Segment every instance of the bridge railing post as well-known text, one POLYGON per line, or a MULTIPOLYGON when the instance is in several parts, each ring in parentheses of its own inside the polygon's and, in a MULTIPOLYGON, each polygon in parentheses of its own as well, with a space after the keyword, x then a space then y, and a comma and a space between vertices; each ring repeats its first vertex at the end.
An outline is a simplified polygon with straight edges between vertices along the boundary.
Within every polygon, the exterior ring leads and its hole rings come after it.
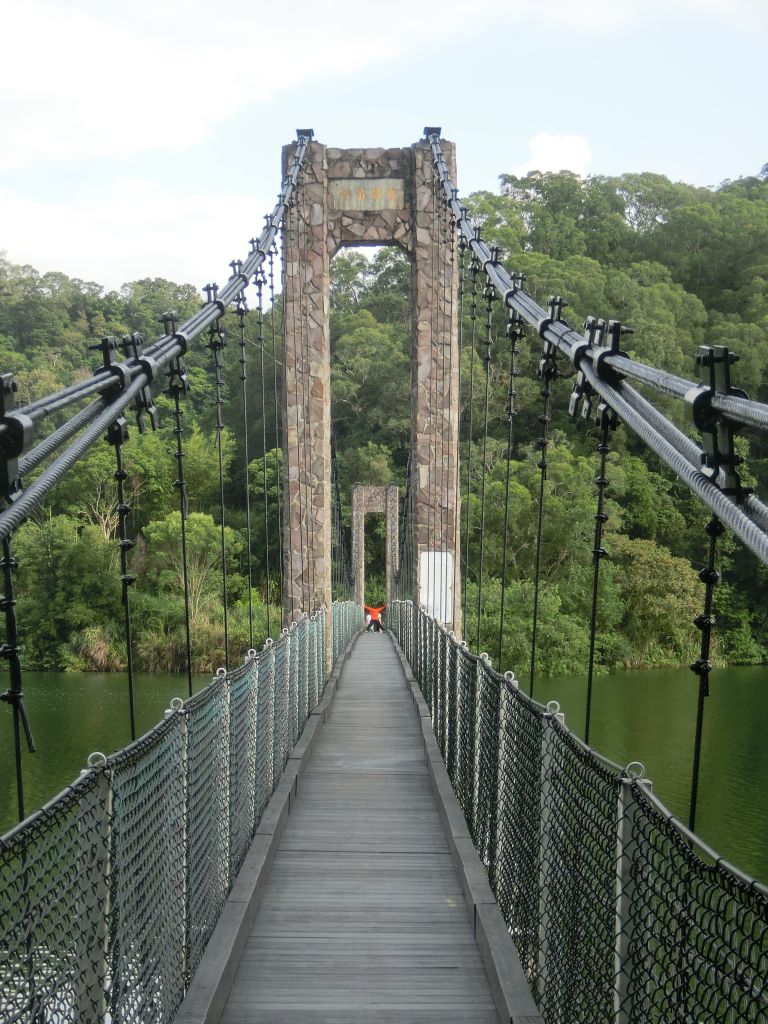
POLYGON ((635 885, 634 870, 637 825, 636 816, 636 804, 632 789, 634 783, 650 792, 652 785, 650 781, 631 775, 629 769, 619 781, 617 806, 616 849, 614 980, 614 1024, 631 1024, 633 1020, 645 1019, 646 1006, 639 1007, 637 993, 630 999, 630 985, 634 976, 633 951, 635 885))
POLYGON ((310 617, 307 653, 307 681, 304 698, 302 732, 310 712, 316 702, 317 684, 317 612, 310 617))
POLYGON ((292 632, 290 639, 290 656, 288 680, 289 690, 289 716, 287 734, 287 746, 284 759, 283 768, 286 762, 288 754, 295 743, 298 735, 299 723, 299 687, 304 665, 305 631, 306 618, 302 618, 292 632))
POLYGON ((251 649, 246 655, 243 669, 230 684, 230 750, 229 773, 229 834, 230 882, 237 874, 250 844, 256 825, 259 794, 258 766, 257 759, 259 723, 259 671, 260 663, 256 651, 251 649))
POLYGON ((427 655, 429 638, 429 623, 426 616, 423 612, 420 617, 419 654, 419 680, 425 700, 431 710, 431 701, 429 667, 427 659, 427 655))
POLYGON ((74 976, 76 990, 74 996, 76 1020, 103 1020, 108 1010, 106 994, 109 967, 110 857, 112 822, 112 772, 106 768, 100 768, 94 785, 80 799, 79 818, 80 861, 84 865, 78 902, 78 926, 81 943, 78 968, 74 976))
POLYGON ((225 892, 228 893, 232 883, 231 864, 232 837, 231 826, 231 803, 232 795, 230 782, 232 771, 232 731, 231 727, 232 715, 232 682, 227 672, 224 687, 224 707, 223 712, 225 721, 223 729, 224 763, 224 769, 226 782, 226 812, 223 823, 222 847, 224 882, 225 892))
POLYGON ((451 632, 448 643, 447 650, 448 655, 446 670, 446 737, 444 755, 447 770, 452 783, 455 776, 456 734, 457 720, 456 707, 457 699, 457 681, 458 643, 455 633, 451 632))
POLYGON ((258 683, 258 744, 257 777, 258 793, 256 823, 260 821, 274 787, 275 659, 274 641, 269 637, 260 656, 258 683))
POLYGON ((496 795, 494 791, 497 775, 498 748, 498 708, 494 709, 499 699, 498 685, 492 673, 491 661, 487 653, 482 653, 476 664, 476 675, 474 709, 474 724, 472 733, 473 753, 472 763, 474 768, 472 833, 478 853, 485 864, 489 867, 489 842, 491 835, 492 820, 495 814, 495 803, 496 795))
POLYGON ((557 738, 554 724, 555 719, 564 725, 564 714, 560 713, 559 704, 552 700, 547 706, 547 711, 542 718, 540 775, 539 856, 538 958, 539 1000, 540 1006, 547 984, 548 940, 550 912, 549 907, 553 895, 550 876, 550 850, 553 822, 553 811, 551 795, 551 774, 553 770, 554 749, 557 738))
POLYGON ((324 635, 325 607, 315 617, 312 671, 313 671, 313 686, 310 697, 310 704, 308 710, 308 714, 312 711, 319 701, 324 682, 324 665, 325 661, 324 652, 324 635))
POLYGON ((336 663, 342 651, 342 638, 346 634, 347 628, 349 610, 346 602, 336 607, 336 613, 333 624, 333 656, 334 664, 336 663))
POLYGON ((311 617, 309 624, 309 643, 307 653, 307 683, 305 701, 303 712, 303 723, 302 730, 308 719, 310 713, 317 701, 318 676, 317 669, 318 629, 318 612, 311 617))
POLYGON ((428 620, 428 632, 424 655, 426 667, 429 673, 430 708, 432 713, 433 732, 437 735, 438 696, 438 674, 440 657, 437 642, 437 633, 438 629, 436 621, 431 616, 428 620))
POLYGON ((177 850, 182 862, 178 873, 182 889, 181 896, 181 904, 184 910, 183 935, 181 946, 182 956, 182 977, 187 985, 190 976, 189 963, 191 938, 190 937, 190 839, 189 816, 190 807, 189 792, 189 763, 188 716, 179 697, 171 701, 171 708, 165 712, 166 719, 175 711, 181 711, 179 728, 180 740, 179 786, 181 791, 181 798, 179 805, 183 810, 178 816, 178 821, 171 824, 176 829, 177 841, 177 850))
POLYGON ((300 633, 300 655, 299 668, 296 688, 297 692, 297 710, 295 722, 295 730, 291 746, 292 748, 300 736, 306 722, 310 683, 310 647, 312 643, 313 623, 311 617, 306 617, 302 623, 300 633))
POLYGON ((493 855, 495 868, 493 882, 493 891, 505 919, 509 922, 510 903, 506 873, 504 867, 508 862, 509 823, 515 819, 514 799, 519 798, 515 786, 508 784, 509 767, 507 760, 514 756, 516 751, 510 748, 511 718, 512 720, 510 688, 517 688, 517 682, 512 672, 506 672, 500 690, 497 777, 496 843, 493 855))
POLYGON ((474 670, 471 674, 472 678, 471 695, 465 706, 467 713, 468 738, 467 762, 469 773, 469 804, 465 810, 468 820, 471 834, 477 846, 478 830, 478 810, 480 781, 479 776, 480 768, 478 746, 478 734, 480 723, 481 710, 479 697, 485 663, 483 658, 488 659, 486 654, 475 660, 474 670))
POLYGON ((486 843, 489 879, 492 889, 495 889, 497 868, 497 840, 499 803, 501 788, 501 778, 499 773, 500 757, 500 732, 502 681, 498 675, 491 676, 489 671, 486 675, 486 681, 488 685, 486 706, 481 740, 484 762, 484 776, 487 780, 485 797, 486 803, 487 838, 486 843))
POLYGON ((290 713, 290 704, 289 697, 291 662, 291 638, 297 627, 294 622, 290 628, 284 628, 279 641, 275 646, 275 671, 273 733, 273 789, 282 772, 287 759, 288 747, 288 736, 290 713))
POLYGON ((426 695, 424 683, 424 678, 422 670, 422 656, 423 642, 422 638, 425 629, 424 616, 419 608, 415 613, 414 635, 415 653, 415 675, 423 695, 426 701, 426 695))
POLYGON ((447 647, 448 637, 446 632, 442 629, 438 629, 438 643, 436 649, 437 661, 436 670, 437 674, 436 687, 437 694, 435 723, 436 729, 436 736, 441 754, 445 761, 446 723, 446 706, 447 684, 446 674, 447 660, 447 647))

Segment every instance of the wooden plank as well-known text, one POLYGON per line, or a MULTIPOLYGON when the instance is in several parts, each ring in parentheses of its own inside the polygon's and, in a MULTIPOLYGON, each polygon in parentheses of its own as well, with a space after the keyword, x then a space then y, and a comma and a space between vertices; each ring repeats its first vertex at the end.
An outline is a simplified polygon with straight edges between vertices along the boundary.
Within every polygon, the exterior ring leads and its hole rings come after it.
POLYGON ((391 1024, 490 1024, 498 1019, 437 808, 425 759, 420 725, 400 664, 386 635, 361 637, 340 678, 334 704, 299 786, 222 1019, 223 1024, 391 1024))

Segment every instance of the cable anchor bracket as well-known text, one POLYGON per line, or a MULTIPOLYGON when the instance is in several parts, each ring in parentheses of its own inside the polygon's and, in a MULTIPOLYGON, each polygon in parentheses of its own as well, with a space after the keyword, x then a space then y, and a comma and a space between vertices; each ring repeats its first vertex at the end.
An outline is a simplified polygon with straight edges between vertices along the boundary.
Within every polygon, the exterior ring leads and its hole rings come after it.
POLYGON ((741 358, 724 345, 700 346, 696 358, 696 364, 708 379, 706 384, 703 379, 697 387, 689 389, 684 398, 690 420, 701 434, 702 451, 701 455, 702 471, 724 494, 735 495, 740 502, 752 489, 743 487, 737 468, 742 462, 735 449, 735 438, 738 425, 719 413, 712 405, 714 395, 726 395, 747 399, 748 395, 741 389, 732 387, 730 379, 730 367, 741 358))
POLYGON ((555 323, 564 323, 562 316, 562 311, 568 304, 561 295, 551 295, 548 301, 549 315, 538 321, 537 331, 543 342, 543 351, 537 372, 539 379, 548 382, 556 378, 558 370, 556 362, 557 348, 556 344, 546 339, 545 334, 548 328, 555 323))
POLYGON ((148 383, 142 387, 136 397, 134 404, 137 426, 140 434, 145 433, 148 424, 153 431, 157 429, 159 418, 157 409, 152 394, 151 383, 156 379, 158 372, 158 367, 155 359, 143 353, 143 337, 138 331, 122 337, 120 345, 125 358, 134 361, 138 369, 148 377, 148 383))
POLYGON ((17 385, 11 373, 0 375, 0 425, 5 428, 0 434, 0 496, 11 505, 22 493, 18 469, 18 460, 29 447, 34 433, 34 423, 31 417, 13 410, 17 385))
MULTIPOLYGON (((593 366, 597 376, 611 386, 615 387, 624 379, 624 375, 609 365, 606 361, 608 357, 618 356, 629 358, 620 346, 621 337, 634 334, 634 330, 617 320, 604 321, 598 318, 597 325, 599 333, 598 347, 593 356, 593 366), (607 344, 603 345, 601 340, 607 335, 607 344)), ((618 425, 618 415, 604 398, 599 403, 595 421, 598 426, 605 426, 614 431, 618 425)))

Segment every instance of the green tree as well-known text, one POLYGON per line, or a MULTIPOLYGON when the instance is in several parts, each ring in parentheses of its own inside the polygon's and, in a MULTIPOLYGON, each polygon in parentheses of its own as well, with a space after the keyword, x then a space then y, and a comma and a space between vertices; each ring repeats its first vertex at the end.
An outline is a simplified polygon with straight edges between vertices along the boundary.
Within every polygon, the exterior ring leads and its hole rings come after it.
MULTIPOLYGON (((190 619, 193 624, 221 602, 223 579, 221 568, 221 533, 212 516, 192 511, 186 519, 187 553, 187 566, 190 606, 190 619)), ((183 578, 184 564, 182 554, 180 512, 172 512, 163 519, 149 524, 144 530, 147 546, 143 583, 147 589, 155 593, 183 594, 183 578)), ((228 526, 224 530, 228 569, 231 574, 238 568, 243 539, 228 526)), ((236 582, 229 578, 230 585, 236 582)))
POLYGON ((62 668, 68 659, 70 642, 85 630, 111 623, 113 637, 118 644, 122 637, 122 613, 120 600, 119 555, 117 545, 108 541, 99 527, 81 524, 69 516, 52 516, 23 524, 14 537, 14 554, 18 561, 18 614, 22 638, 24 663, 30 668, 47 669, 62 668))

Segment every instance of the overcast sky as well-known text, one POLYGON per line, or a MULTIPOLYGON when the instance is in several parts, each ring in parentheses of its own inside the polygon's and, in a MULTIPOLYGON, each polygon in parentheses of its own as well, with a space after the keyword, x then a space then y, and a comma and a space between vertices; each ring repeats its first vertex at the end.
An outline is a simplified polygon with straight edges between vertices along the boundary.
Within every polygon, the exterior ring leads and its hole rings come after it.
POLYGON ((196 284, 227 279, 229 260, 246 255, 248 238, 258 233, 279 189, 281 145, 294 139, 296 128, 313 128, 318 140, 333 146, 406 146, 419 139, 424 125, 441 125, 444 137, 456 141, 460 194, 497 187, 499 173, 565 169, 600 174, 650 170, 702 186, 756 172, 768 161, 766 59, 768 0, 392 0, 295 0, 266 4, 258 0, 231 0, 219 5, 186 0, 0 0, 0 247, 9 259, 117 288, 126 281, 155 276, 196 284))

